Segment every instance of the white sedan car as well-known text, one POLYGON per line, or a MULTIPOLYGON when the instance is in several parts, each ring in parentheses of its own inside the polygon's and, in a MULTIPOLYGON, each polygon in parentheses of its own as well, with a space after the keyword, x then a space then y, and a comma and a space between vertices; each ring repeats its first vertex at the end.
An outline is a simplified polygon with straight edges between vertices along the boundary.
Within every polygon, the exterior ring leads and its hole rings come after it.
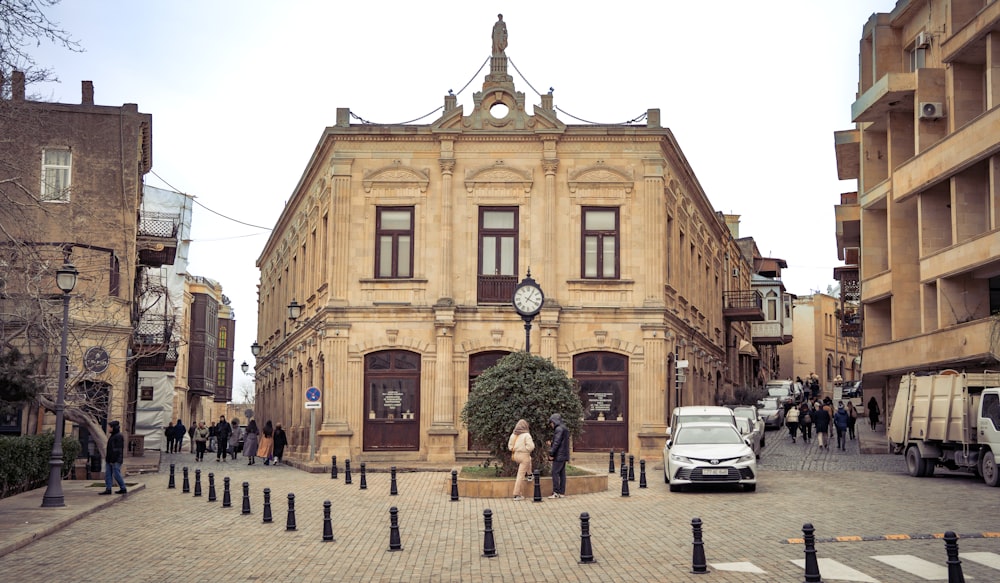
POLYGON ((663 451, 664 477, 671 492, 679 491, 684 485, 711 484, 738 484, 743 486, 745 491, 756 491, 756 454, 737 429, 730 424, 714 423, 685 423, 668 440, 663 451))

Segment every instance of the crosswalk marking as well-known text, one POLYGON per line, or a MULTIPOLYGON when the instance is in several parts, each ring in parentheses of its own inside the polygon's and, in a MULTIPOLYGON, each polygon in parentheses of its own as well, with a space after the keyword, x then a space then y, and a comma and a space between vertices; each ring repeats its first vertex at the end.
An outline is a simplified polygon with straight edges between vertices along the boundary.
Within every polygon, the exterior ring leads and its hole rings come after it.
MULTIPOLYGON (((816 560, 823 579, 869 583, 879 583, 879 581, 863 573, 832 559, 824 558, 820 558, 816 560)), ((801 569, 805 570, 805 561, 800 559, 790 561, 801 569)))
POLYGON ((716 570, 725 571, 731 571, 760 574, 764 574, 767 572, 752 563, 743 561, 745 562, 714 563, 710 563, 710 567, 716 570))
POLYGON ((882 555, 880 556, 872 556, 871 558, 926 580, 948 580, 948 574, 946 565, 931 562, 911 555, 882 555))
POLYGON ((1000 554, 989 552, 970 552, 966 553, 960 553, 960 560, 968 560, 989 567, 1000 570, 1000 554))

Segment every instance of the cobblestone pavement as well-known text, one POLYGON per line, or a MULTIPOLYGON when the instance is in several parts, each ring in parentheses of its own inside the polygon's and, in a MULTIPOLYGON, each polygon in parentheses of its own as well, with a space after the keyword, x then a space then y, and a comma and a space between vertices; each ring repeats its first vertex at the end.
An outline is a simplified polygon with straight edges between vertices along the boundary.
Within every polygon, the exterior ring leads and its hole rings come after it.
MULTIPOLYGON (((858 455, 858 442, 850 443, 847 453, 789 441, 784 431, 769 431, 759 468, 759 486, 755 494, 729 488, 670 493, 663 482, 660 462, 648 462, 647 489, 631 481, 629 497, 622 497, 619 474, 609 474, 608 491, 553 500, 471 499, 449 500, 449 471, 398 472, 396 496, 390 495, 390 474, 370 463, 364 491, 355 467, 352 485, 345 485, 344 475, 311 474, 292 468, 209 461, 196 464, 191 454, 168 455, 177 465, 176 489, 168 489, 168 471, 139 477, 145 486, 29 544, 0 557, 0 570, 5 581, 296 581, 711 581, 727 583, 802 582, 804 547, 801 541, 803 523, 813 523, 823 581, 925 581, 912 570, 946 568, 945 542, 932 537, 950 529, 963 535, 959 543, 965 577, 982 581, 1000 581, 1000 493, 972 477, 947 473, 923 480, 907 476, 900 455, 858 455), (708 575, 691 574, 694 552, 691 520, 701 518, 708 575), (182 493, 180 466, 202 467, 202 497, 182 493), (590 545, 595 562, 581 564, 581 513, 589 513, 590 545), (490 509, 497 557, 483 557, 485 509, 490 509), (390 507, 397 507, 400 551, 391 553, 390 507), (330 499, 333 542, 323 542, 323 501, 330 499), (262 489, 270 488, 273 523, 262 523, 262 489), (222 508, 222 477, 230 476, 232 508, 222 508), (215 473, 218 501, 208 503, 207 472, 215 473), (295 494, 295 530, 287 530, 289 492, 295 494), (242 482, 249 482, 250 514, 242 514, 242 482), (855 542, 834 542, 835 537, 859 537, 855 542)), ((0 501, 0 532, 11 526, 13 502, 0 501)))

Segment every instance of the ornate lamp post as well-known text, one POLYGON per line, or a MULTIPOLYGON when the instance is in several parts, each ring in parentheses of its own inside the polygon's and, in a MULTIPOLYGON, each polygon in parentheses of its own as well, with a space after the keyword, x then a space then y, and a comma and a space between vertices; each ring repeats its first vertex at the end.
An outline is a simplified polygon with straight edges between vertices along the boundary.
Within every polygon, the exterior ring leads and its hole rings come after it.
POLYGON ((288 313, 288 318, 295 321, 300 317, 302 310, 302 305, 298 304, 294 298, 287 307, 288 313))
POLYGON ((61 482, 61 477, 63 462, 62 442, 64 430, 65 389, 66 377, 68 372, 67 349, 68 324, 70 293, 75 287, 79 271, 67 261, 56 272, 57 285, 63 293, 63 314, 61 330, 61 346, 58 379, 58 391, 55 405, 56 423, 54 442, 49 462, 50 470, 46 491, 43 496, 41 507, 65 507, 65 502, 61 482))
POLYGON ((251 346, 251 350, 252 354, 255 358, 259 356, 262 351, 262 346, 255 340, 251 346))
POLYGON ((522 318, 524 322, 525 334, 525 351, 530 354, 530 333, 532 321, 536 315, 540 312, 544 299, 544 295, 540 287, 537 283, 530 275, 530 267, 525 277, 515 288, 512 299, 512 303, 516 311, 522 318))

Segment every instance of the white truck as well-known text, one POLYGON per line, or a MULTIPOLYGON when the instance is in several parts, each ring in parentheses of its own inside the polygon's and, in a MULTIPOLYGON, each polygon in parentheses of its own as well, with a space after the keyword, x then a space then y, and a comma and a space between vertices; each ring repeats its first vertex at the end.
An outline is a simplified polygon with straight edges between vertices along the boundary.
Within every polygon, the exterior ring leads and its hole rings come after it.
POLYGON ((919 376, 912 373, 902 378, 890 421, 887 435, 895 454, 905 454, 908 472, 915 477, 932 476, 936 466, 971 472, 981 477, 990 486, 998 486, 1000 479, 996 460, 1000 453, 1000 372, 960 373, 948 370, 939 374, 919 376))

